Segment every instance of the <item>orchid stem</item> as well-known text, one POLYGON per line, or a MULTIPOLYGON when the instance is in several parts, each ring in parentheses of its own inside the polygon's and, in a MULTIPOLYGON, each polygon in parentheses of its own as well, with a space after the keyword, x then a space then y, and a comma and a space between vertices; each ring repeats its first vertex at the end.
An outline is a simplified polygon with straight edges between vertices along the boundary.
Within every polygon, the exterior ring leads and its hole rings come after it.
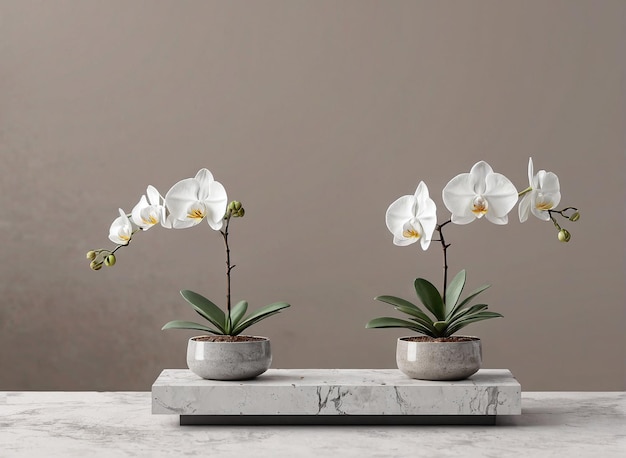
POLYGON ((531 187, 529 187, 524 190, 518 193, 518 197, 521 197, 531 191, 532 191, 533 188, 531 187))
POLYGON ((560 210, 548 210, 550 216, 552 219, 552 213, 555 213, 560 215, 565 218, 569 218, 569 216, 565 215, 565 211, 566 212, 570 210, 577 211, 579 210, 575 207, 567 207, 560 210))
POLYGON ((229 225, 231 217, 231 213, 232 212, 228 211, 226 217, 226 225, 224 231, 220 231, 223 237, 225 243, 226 251, 227 277, 227 311, 228 315, 227 318, 228 320, 227 325, 228 329, 232 332, 231 308, 231 270, 236 266, 231 265, 230 254, 230 250, 228 240, 228 235, 229 225))
POLYGON ((445 301, 446 294, 447 288, 447 275, 448 271, 447 254, 447 250, 450 244, 446 244, 442 229, 447 224, 451 223, 451 220, 447 220, 447 221, 441 224, 436 226, 436 229, 439 233, 440 238, 439 240, 442 244, 444 260, 444 268, 443 291, 443 295, 442 299, 445 301))
POLYGON ((556 220, 552 215, 552 211, 548 210, 550 219, 553 223, 557 230, 561 230, 562 229, 561 227, 556 220))
POLYGON ((132 240, 132 236, 136 233, 140 231, 140 229, 135 229, 131 234, 131 236, 129 240, 126 244, 120 245, 117 246, 114 250, 110 251, 110 254, 113 254, 121 248, 124 247, 128 246, 132 240))

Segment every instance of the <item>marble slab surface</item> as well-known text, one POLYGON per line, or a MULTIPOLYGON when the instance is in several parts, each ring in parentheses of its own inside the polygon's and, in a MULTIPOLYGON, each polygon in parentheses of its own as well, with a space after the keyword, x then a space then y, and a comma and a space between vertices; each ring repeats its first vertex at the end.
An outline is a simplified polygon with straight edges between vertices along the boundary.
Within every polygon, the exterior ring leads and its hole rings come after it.
POLYGON ((425 381, 411 379, 396 369, 271 369, 257 378, 247 381, 219 381, 205 380, 185 369, 168 369, 163 371, 152 386, 154 414, 203 415, 313 415, 317 416, 358 415, 492 415, 513 415, 521 413, 521 386, 508 370, 484 369, 466 380, 441 382, 425 381))
POLYGON ((213 426, 181 427, 175 415, 151 415, 151 392, 0 392, 0 454, 1 458, 45 457, 84 458, 212 456, 223 458, 239 458, 251 454, 255 458, 362 457, 393 458, 403 457, 474 458, 624 458, 626 449, 626 392, 589 393, 535 392, 522 392, 522 415, 498 417, 497 426, 407 426, 329 427, 275 426, 235 427, 213 426))

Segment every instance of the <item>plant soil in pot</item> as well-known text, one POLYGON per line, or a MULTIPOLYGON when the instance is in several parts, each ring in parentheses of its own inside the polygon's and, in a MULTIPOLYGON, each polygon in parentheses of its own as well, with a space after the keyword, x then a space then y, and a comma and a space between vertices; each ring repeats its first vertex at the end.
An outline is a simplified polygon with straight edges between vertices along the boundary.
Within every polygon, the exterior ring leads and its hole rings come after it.
POLYGON ((189 339, 187 351, 187 362, 189 369, 197 375, 205 379, 216 380, 243 380, 250 379, 262 374, 271 366, 272 358, 270 342, 266 337, 236 335, 238 336, 197 336, 189 339))
POLYGON ((400 337, 397 342, 396 359, 398 369, 408 376, 415 379, 440 381, 451 380, 462 380, 468 378, 480 369, 482 362, 482 355, 481 340, 475 337, 457 336, 442 338, 436 338, 424 336, 400 337))

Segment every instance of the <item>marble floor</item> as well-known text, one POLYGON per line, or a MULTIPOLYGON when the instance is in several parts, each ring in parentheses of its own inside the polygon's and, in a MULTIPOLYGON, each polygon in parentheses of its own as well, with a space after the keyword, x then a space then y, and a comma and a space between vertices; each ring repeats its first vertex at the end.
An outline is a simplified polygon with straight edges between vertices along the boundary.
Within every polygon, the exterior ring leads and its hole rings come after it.
POLYGON ((151 392, 0 392, 0 457, 133 457, 198 456, 252 458, 345 457, 487 457, 622 458, 626 456, 626 393, 622 392, 526 392, 522 393, 522 415, 499 417, 496 426, 181 426, 176 415, 151 415, 151 392))

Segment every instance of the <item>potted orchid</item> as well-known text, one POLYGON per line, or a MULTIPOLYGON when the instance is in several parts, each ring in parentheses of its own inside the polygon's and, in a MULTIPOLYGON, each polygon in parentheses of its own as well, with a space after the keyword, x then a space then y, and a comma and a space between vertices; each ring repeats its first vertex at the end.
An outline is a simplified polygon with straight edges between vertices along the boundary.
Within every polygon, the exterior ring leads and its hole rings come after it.
POLYGON ((209 334, 190 338, 188 342, 187 361, 190 370, 204 378, 218 380, 237 380, 253 378, 270 368, 272 358, 269 338, 254 336, 242 336, 242 332, 254 324, 279 312, 290 305, 284 302, 270 304, 247 315, 248 302, 243 300, 233 306, 231 300, 231 271, 235 267, 231 262, 231 254, 229 240, 229 229, 232 219, 244 217, 245 211, 241 203, 237 201, 228 202, 226 190, 222 184, 215 180, 209 170, 201 169, 194 178, 184 179, 173 185, 163 198, 155 187, 150 186, 129 215, 119 208, 119 217, 114 220, 109 230, 109 239, 117 245, 113 250, 101 249, 89 251, 87 257, 93 270, 100 270, 103 266, 113 266, 116 262, 116 252, 129 244, 138 234, 158 225, 170 229, 181 229, 193 227, 206 220, 211 229, 219 232, 224 242, 226 253, 227 296, 225 312, 208 298, 187 289, 180 292, 185 301, 205 320, 207 324, 178 320, 167 322, 161 329, 190 329, 202 331, 209 334))
POLYGON ((553 173, 542 170, 535 174, 531 157, 528 166, 529 186, 520 193, 505 175, 494 172, 490 165, 483 161, 476 163, 469 172, 456 175, 442 190, 443 203, 452 215, 442 223, 437 222, 437 208, 424 182, 420 182, 414 195, 404 195, 390 205, 386 213, 386 224, 393 237, 393 244, 405 247, 419 241, 422 249, 426 251, 432 241, 440 242, 443 252, 443 279, 441 291, 425 278, 418 278, 414 280, 415 293, 426 310, 410 301, 395 296, 383 295, 375 299, 391 305, 398 311, 407 315, 408 319, 389 317, 375 318, 367 323, 366 328, 405 328, 422 335, 398 338, 396 358, 399 369, 411 378, 430 380, 459 380, 469 377, 479 369, 482 361, 481 340, 475 337, 454 335, 470 323, 501 317, 500 313, 489 311, 487 304, 469 304, 490 285, 483 285, 461 299, 466 281, 466 271, 462 270, 448 283, 448 249, 451 245, 444 236, 444 229, 449 223, 464 225, 483 218, 494 224, 503 225, 508 224, 508 214, 519 201, 518 213, 520 222, 525 222, 531 213, 542 221, 551 221, 557 230, 558 240, 568 242, 572 235, 558 223, 557 216, 573 222, 581 218, 578 210, 573 207, 556 210, 561 198, 558 176, 553 173))

